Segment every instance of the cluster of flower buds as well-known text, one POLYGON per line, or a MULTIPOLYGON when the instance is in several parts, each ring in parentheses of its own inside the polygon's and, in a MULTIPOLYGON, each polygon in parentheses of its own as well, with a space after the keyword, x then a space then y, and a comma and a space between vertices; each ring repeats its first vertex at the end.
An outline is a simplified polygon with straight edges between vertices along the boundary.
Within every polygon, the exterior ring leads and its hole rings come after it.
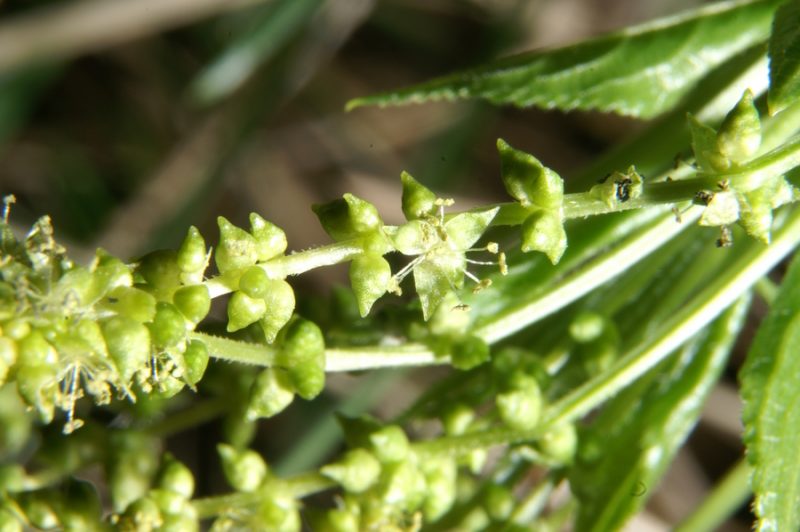
POLYGON ((44 422, 52 420, 56 407, 67 412, 66 433, 82 425, 74 416, 75 401, 86 392, 99 404, 110 402, 112 391, 134 398, 136 385, 146 392, 154 388, 165 394, 177 393, 186 383, 193 385, 203 374, 208 358, 204 344, 187 340, 187 333, 208 313, 210 302, 209 290, 201 283, 207 260, 205 244, 195 228, 191 229, 179 252, 163 251, 147 255, 133 267, 99 249, 89 267, 77 265, 67 258, 64 248, 55 241, 49 217, 40 218, 23 240, 17 240, 8 223, 9 196, 0 230, 2 261, 0 265, 0 382, 13 378, 22 398, 37 411, 44 422))
MULTIPOLYGON (((170 455, 166 455, 157 473, 155 485, 147 490, 124 506, 124 511, 113 515, 111 519, 116 528, 123 531, 132 531, 178 530, 190 532, 199 530, 199 521, 197 512, 190 501, 195 489, 194 477, 189 469, 170 455)), ((141 478, 141 476, 130 475, 134 478, 141 478)))
POLYGON ((774 208, 800 199, 800 194, 783 176, 761 171, 742 174, 742 169, 758 152, 761 146, 761 124, 759 114, 753 102, 753 93, 747 89, 738 103, 728 114, 717 131, 689 115, 689 122, 695 159, 700 172, 722 176, 714 189, 697 191, 694 202, 705 207, 699 223, 705 226, 717 226, 722 228, 723 236, 717 243, 722 246, 730 243, 728 226, 736 222, 743 227, 748 234, 769 244, 774 208))
POLYGON ((404 431, 397 425, 382 425, 370 418, 342 419, 347 440, 351 448, 340 460, 321 469, 322 474, 339 484, 345 492, 337 507, 324 513, 317 524, 320 530, 350 531, 388 529, 392 527, 408 528, 412 523, 435 522, 451 508, 456 499, 457 463, 452 457, 419 456, 411 447, 404 431))

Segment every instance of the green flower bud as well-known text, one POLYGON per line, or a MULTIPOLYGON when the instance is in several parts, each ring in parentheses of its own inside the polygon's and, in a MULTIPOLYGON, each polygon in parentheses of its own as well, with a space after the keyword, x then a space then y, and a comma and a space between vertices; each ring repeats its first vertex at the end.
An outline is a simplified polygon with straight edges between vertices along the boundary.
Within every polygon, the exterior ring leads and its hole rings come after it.
POLYGON ((349 493, 362 493, 374 485, 381 473, 381 465, 377 458, 365 449, 357 448, 347 452, 338 462, 324 466, 320 470, 321 474, 337 482, 349 493))
POLYGON ((557 173, 546 167, 532 155, 515 149, 503 140, 498 138, 497 146, 501 159, 501 169, 502 179, 508 193, 524 207, 534 206, 547 210, 560 210, 563 202, 563 181, 557 173))
POLYGON ((110 459, 106 467, 112 503, 115 511, 120 512, 147 493, 150 487, 151 480, 156 473, 159 465, 157 458, 160 454, 159 440, 139 432, 129 431, 117 431, 112 434, 110 439, 111 447, 110 459))
POLYGON ((281 494, 276 494, 272 496, 264 498, 259 505, 252 521, 252 529, 268 530, 278 532, 299 532, 301 529, 301 522, 296 503, 291 497, 281 494))
POLYGON ((265 300, 252 298, 240 291, 236 291, 231 297, 228 302, 227 312, 228 316, 227 332, 233 332, 242 329, 262 318, 265 314, 267 308, 265 300))
POLYGON ((452 344, 451 349, 451 362, 454 367, 461 370, 468 370, 478 366, 489 360, 490 356, 490 349, 487 343, 482 339, 473 335, 470 335, 457 338, 452 344))
POLYGON ((591 311, 583 311, 576 316, 569 327, 569 332, 574 341, 581 343, 587 343, 593 341, 601 335, 605 327, 605 320, 601 315, 591 311))
POLYGON ((578 437, 574 424, 562 424, 547 432, 537 443, 537 445, 543 455, 553 462, 560 465, 568 465, 572 463, 578 444, 578 437))
POLYGON ((363 318, 368 314, 374 302, 386 293, 392 279, 391 267, 383 257, 377 254, 365 254, 355 258, 351 263, 349 273, 350 281, 357 300, 360 314, 363 318))
POLYGON ((151 349, 150 332, 146 326, 132 319, 120 316, 116 316, 109 319, 101 324, 103 335, 109 355, 114 362, 124 382, 129 382, 135 372, 144 368, 149 360, 151 349))
POLYGON ((285 372, 271 368, 267 368, 260 373, 252 385, 246 412, 247 419, 253 421, 260 418, 269 418, 279 413, 291 404, 294 397, 294 390, 288 376, 285 372))
POLYGON ((167 455, 160 471, 157 484, 161 488, 178 494, 186 499, 190 499, 194 493, 195 483, 192 472, 183 464, 170 455, 167 455))
POLYGON ((333 509, 326 512, 323 523, 319 529, 329 532, 359 532, 359 517, 352 512, 345 509, 333 509))
POLYGON ((195 282, 202 281, 202 274, 207 266, 208 255, 205 241, 200 232, 195 226, 191 226, 188 231, 186 236, 177 252, 176 260, 179 268, 184 275, 199 274, 199 278, 195 282))
POLYGON ((148 497, 152 498, 157 505, 166 523, 168 517, 182 514, 187 510, 189 506, 187 499, 182 495, 173 491, 162 489, 151 489, 148 493, 148 497))
POLYGON ((4 336, 0 336, 0 386, 4 384, 9 370, 15 363, 17 359, 17 345, 15 341, 10 338, 4 336))
POLYGON ((492 520, 501 522, 505 522, 511 514, 515 506, 515 502, 512 493, 504 486, 492 483, 489 483, 483 496, 484 507, 492 520))
POLYGON ((177 253, 173 250, 157 250, 146 255, 140 259, 136 271, 140 275, 148 285, 154 289, 157 295, 164 295, 169 294, 177 288, 181 283, 181 270, 177 261, 177 253))
POLYGON ((198 283, 197 285, 185 286, 177 290, 173 295, 173 303, 188 321, 196 325, 205 318, 210 310, 211 300, 207 286, 198 283))
POLYGON ((383 225, 378 212, 374 205, 346 192, 342 198, 325 204, 311 206, 313 211, 318 217, 323 228, 333 239, 338 241, 351 239, 379 228, 383 225))
POLYGON ((381 428, 369 435, 372 451, 381 463, 388 463, 397 462, 403 460, 408 456, 410 447, 408 439, 402 428, 396 425, 392 425, 381 428))
POLYGON ((475 418, 475 413, 473 409, 462 403, 457 403, 454 405, 447 407, 442 416, 442 423, 445 433, 449 435, 460 435, 465 433, 475 418))
POLYGON ((502 421, 510 427, 516 430, 526 430, 534 428, 539 423, 543 400, 540 389, 535 379, 519 372, 513 379, 512 389, 496 396, 495 400, 499 415, 502 421))
POLYGON ((267 221, 256 213, 250 213, 251 233, 257 241, 257 257, 259 262, 267 261, 284 253, 287 247, 287 241, 285 232, 275 225, 267 221))
POLYGON ((239 280, 239 290, 243 292, 251 298, 263 298, 266 296, 270 280, 263 268, 256 266, 252 266, 243 273, 239 280))
POLYGON ((183 316, 176 306, 169 303, 158 302, 152 323, 148 324, 153 345, 159 348, 164 349, 177 346, 185 337, 186 333, 186 328, 185 321, 183 316))
POLYGON ((132 286, 133 280, 130 267, 126 265, 121 261, 101 249, 97 249, 95 258, 91 267, 92 274, 94 299, 98 298, 115 288, 121 286, 132 286))
POLYGON ((217 267, 221 274, 243 270, 255 264, 258 258, 258 244, 255 237, 242 229, 235 226, 221 216, 217 219, 220 232, 220 239, 219 244, 214 253, 217 267))
POLYGON ((273 279, 268 281, 265 287, 265 294, 263 298, 266 305, 266 312, 259 322, 264 333, 265 338, 268 343, 273 343, 281 329, 288 323, 291 318, 295 308, 295 297, 294 292, 290 284, 282 279, 273 279))
POLYGON ((99 309, 111 311, 118 315, 130 318, 141 323, 152 321, 155 315, 156 309, 156 298, 151 294, 143 290, 134 287, 120 286, 110 291, 101 301, 98 306, 99 309))
POLYGON ((129 505, 118 521, 117 525, 120 530, 126 532, 149 532, 159 530, 163 523, 163 518, 157 503, 151 497, 143 497, 129 505))
POLYGON ((408 173, 404 171, 401 173, 402 191, 402 210, 407 220, 418 219, 433 214, 436 208, 436 195, 426 187, 421 184, 408 173))
POLYGON ((523 252, 538 251, 545 253, 552 264, 557 264, 565 251, 567 246, 567 239, 562 220, 558 215, 552 212, 539 210, 532 213, 522 224, 522 244, 521 248, 523 252))
POLYGON ((740 210, 739 202, 734 191, 720 191, 712 194, 710 199, 706 205, 700 218, 698 224, 702 226, 718 226, 729 225, 739 220, 740 210))
POLYGON ((428 494, 423 503, 423 511, 427 522, 434 522, 451 509, 455 501, 457 492, 457 467, 454 460, 446 458, 442 458, 425 462, 422 466, 427 487, 428 494))
POLYGON ((190 385, 196 385, 201 379, 208 365, 209 356, 206 344, 199 340, 191 340, 188 344, 183 354, 184 361, 186 366, 186 371, 184 376, 190 385))
POLYGON ((416 465, 411 461, 407 460, 386 466, 381 479, 380 490, 381 498, 385 504, 398 506, 408 512, 414 512, 420 507, 427 494, 427 489, 425 477, 416 465))
POLYGON ((268 473, 267 465, 259 454, 251 450, 246 450, 238 451, 230 445, 224 444, 219 444, 217 448, 222 460, 223 470, 227 480, 232 487, 238 491, 247 492, 252 492, 262 485, 268 473))
POLYGON ((309 400, 317 396, 324 389, 325 375, 325 347, 323 335, 318 326, 312 322, 304 319, 298 318, 289 324, 283 332, 282 344, 275 360, 275 364, 288 370, 289 377, 298 394, 303 398, 309 400))
POLYGON ((753 94, 748 88, 735 107, 729 112, 721 125, 716 138, 717 151, 734 163, 742 163, 751 159, 759 149, 761 142, 761 126, 759 114, 753 102, 753 94))

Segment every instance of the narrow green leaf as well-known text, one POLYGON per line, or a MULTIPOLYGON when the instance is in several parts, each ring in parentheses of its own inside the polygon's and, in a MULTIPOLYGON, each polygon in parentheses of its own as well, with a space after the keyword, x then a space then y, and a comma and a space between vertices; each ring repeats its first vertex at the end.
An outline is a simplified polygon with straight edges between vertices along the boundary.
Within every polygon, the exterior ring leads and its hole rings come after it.
POLYGON ((578 462, 571 474, 571 483, 580 502, 576 529, 588 531, 620 530, 628 518, 644 505, 696 422, 706 397, 717 380, 726 363, 729 351, 744 321, 750 299, 744 297, 713 323, 707 333, 651 372, 608 404, 594 423, 582 433, 578 462))
POLYGON ((757 333, 740 376, 742 397, 744 402, 743 417, 748 458, 754 469, 752 480, 759 531, 799 530, 800 526, 800 456, 797 451, 800 447, 800 411, 796 407, 800 399, 800 314, 800 260, 795 259, 784 280, 779 293, 757 333))
POLYGON ((779 8, 774 18, 773 29, 769 45, 770 67, 770 86, 768 94, 768 107, 771 115, 778 113, 796 101, 800 98, 800 0, 791 0, 779 8))
POLYGON ((270 61, 305 25, 323 2, 319 0, 281 0, 254 14, 255 19, 250 30, 234 38, 230 44, 202 70, 192 82, 189 91, 193 99, 204 105, 209 105, 226 97, 243 85, 259 68, 270 61))
POLYGON ((728 1, 556 50, 532 52, 495 61, 484 66, 450 75, 410 87, 351 100, 347 106, 348 110, 365 105, 392 105, 439 100, 482 98, 496 104, 511 104, 521 107, 536 106, 545 108, 598 110, 645 118, 653 117, 675 106, 700 79, 720 64, 751 46, 768 38, 771 18, 780 0, 728 1))

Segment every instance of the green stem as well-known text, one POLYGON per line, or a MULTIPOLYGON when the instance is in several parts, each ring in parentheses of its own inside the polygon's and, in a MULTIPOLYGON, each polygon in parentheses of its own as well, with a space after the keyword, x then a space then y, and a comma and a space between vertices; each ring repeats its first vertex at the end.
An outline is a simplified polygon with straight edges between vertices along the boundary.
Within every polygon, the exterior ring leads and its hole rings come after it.
POLYGON ((685 214, 683 223, 676 223, 673 216, 667 216, 650 228, 631 237, 610 252, 590 262, 576 273, 567 277, 541 297, 498 314, 494 319, 478 328, 474 333, 490 343, 498 341, 557 311, 620 274, 673 238, 691 224, 700 214, 700 208, 694 208, 685 214))
POLYGON ((796 247, 800 239, 800 210, 795 210, 790 214, 771 245, 764 246, 756 242, 750 242, 747 249, 723 272, 670 319, 666 321, 655 335, 615 363, 608 371, 590 380, 561 399, 547 409, 539 426, 531 430, 516 430, 500 427, 485 432, 446 437, 416 444, 418 451, 424 453, 452 453, 462 454, 477 448, 482 448, 500 444, 515 443, 533 440, 560 424, 576 420, 601 404, 640 377, 704 327, 749 289, 796 247))
POLYGON ((734 467, 730 469, 722 480, 715 486, 713 490, 694 511, 675 528, 675 532, 703 532, 716 530, 735 512, 748 500, 752 493, 749 480, 751 472, 751 468, 745 459, 741 459, 734 467))
POLYGON ((246 493, 240 492, 193 500, 192 504, 197 511, 199 519, 205 519, 217 516, 233 510, 237 510, 258 504, 262 500, 278 494, 297 499, 335 487, 335 483, 318 473, 313 472, 295 476, 287 479, 273 479, 267 482, 263 487, 256 491, 246 493))

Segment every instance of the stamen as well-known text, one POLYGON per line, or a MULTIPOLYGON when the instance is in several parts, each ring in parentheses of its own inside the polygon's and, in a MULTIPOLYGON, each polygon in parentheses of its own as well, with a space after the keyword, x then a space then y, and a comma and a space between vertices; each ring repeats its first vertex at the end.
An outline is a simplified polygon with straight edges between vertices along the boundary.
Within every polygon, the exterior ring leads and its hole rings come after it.
POLYGON ((9 218, 10 214, 10 208, 12 204, 16 203, 16 197, 12 194, 4 196, 3 201, 4 205, 3 214, 3 219, 4 223, 8 223, 9 218))

